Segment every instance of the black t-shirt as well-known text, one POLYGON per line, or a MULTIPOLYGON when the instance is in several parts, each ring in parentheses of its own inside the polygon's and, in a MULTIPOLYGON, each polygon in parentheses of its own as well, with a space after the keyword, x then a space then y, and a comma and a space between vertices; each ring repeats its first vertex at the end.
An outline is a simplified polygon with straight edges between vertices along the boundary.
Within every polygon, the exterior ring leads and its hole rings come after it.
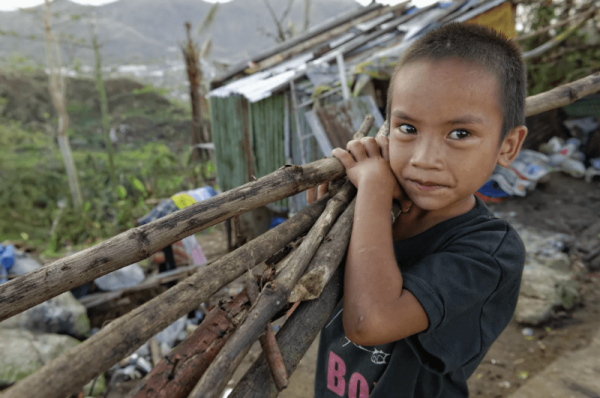
POLYGON ((321 332, 315 383, 315 398, 344 397, 449 398, 468 397, 467 379, 475 370, 493 342, 505 328, 513 316, 518 297, 525 256, 524 246, 516 231, 506 222, 495 217, 478 198, 475 207, 466 214, 445 221, 414 237, 394 243, 395 256, 403 277, 403 286, 417 298, 428 316, 429 326, 427 330, 398 341, 373 347, 356 345, 346 338, 341 315, 343 308, 341 302, 321 332))

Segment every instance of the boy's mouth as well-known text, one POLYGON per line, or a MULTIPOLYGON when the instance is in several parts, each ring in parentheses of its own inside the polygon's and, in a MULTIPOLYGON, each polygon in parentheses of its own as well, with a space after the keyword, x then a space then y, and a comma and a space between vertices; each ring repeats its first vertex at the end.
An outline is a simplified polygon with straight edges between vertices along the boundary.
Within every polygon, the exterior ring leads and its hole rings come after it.
POLYGON ((413 179, 409 179, 408 181, 421 190, 430 191, 441 190, 439 189, 447 188, 447 186, 441 185, 435 182, 413 179))

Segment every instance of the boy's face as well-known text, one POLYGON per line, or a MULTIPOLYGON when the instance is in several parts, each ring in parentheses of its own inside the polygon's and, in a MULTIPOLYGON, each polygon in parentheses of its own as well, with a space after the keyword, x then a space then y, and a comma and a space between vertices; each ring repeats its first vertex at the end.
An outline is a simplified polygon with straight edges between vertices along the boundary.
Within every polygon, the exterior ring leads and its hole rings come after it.
POLYGON ((500 95, 496 76, 479 66, 459 59, 447 59, 439 61, 420 60, 406 65, 395 76, 390 113, 390 165, 396 177, 413 204, 424 210, 441 210, 471 199, 471 195, 487 181, 499 159, 503 145, 499 144, 503 119, 499 101, 500 95))

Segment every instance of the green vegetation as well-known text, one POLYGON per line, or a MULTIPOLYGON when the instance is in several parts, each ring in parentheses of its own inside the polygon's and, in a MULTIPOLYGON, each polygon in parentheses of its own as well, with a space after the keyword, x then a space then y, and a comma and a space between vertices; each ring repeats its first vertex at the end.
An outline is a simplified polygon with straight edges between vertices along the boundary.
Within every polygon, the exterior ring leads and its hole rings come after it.
POLYGON ((48 95, 42 89, 45 81, 26 74, 7 78, 21 88, 18 92, 8 90, 6 85, 0 88, 0 178, 2 185, 0 192, 0 240, 24 241, 50 256, 60 253, 66 246, 84 247, 133 227, 134 220, 151 210, 157 201, 152 199, 166 198, 180 191, 200 186, 215 172, 213 164, 190 164, 191 149, 187 144, 189 137, 189 113, 180 107, 172 104, 155 90, 128 80, 106 81, 113 126, 127 125, 126 132, 119 136, 119 145, 114 159, 118 185, 115 190, 110 182, 107 154, 104 150, 102 136, 98 131, 100 124, 99 106, 93 80, 73 79, 66 84, 71 97, 68 110, 71 121, 70 137, 84 200, 84 207, 77 212, 71 205, 67 178, 51 127, 55 116, 48 107, 41 113, 35 102, 43 102, 48 95), (15 108, 15 102, 25 104, 27 112, 15 108), (77 92, 80 98, 72 98, 77 92))
MULTIPOLYGON (((596 21, 590 20, 584 23, 583 28, 575 30, 571 35, 568 31, 580 20, 576 20, 571 23, 566 24, 549 31, 524 40, 519 43, 523 51, 528 51, 537 48, 550 40, 563 34, 568 34, 567 38, 558 45, 539 56, 527 61, 528 75, 528 95, 534 95, 551 89, 558 86, 584 77, 600 70, 600 47, 596 25, 596 21)), ((525 5, 527 18, 524 25, 531 32, 560 22, 570 17, 587 11, 592 6, 600 7, 600 2, 596 1, 582 3, 578 8, 573 2, 546 2, 532 1, 525 5)))

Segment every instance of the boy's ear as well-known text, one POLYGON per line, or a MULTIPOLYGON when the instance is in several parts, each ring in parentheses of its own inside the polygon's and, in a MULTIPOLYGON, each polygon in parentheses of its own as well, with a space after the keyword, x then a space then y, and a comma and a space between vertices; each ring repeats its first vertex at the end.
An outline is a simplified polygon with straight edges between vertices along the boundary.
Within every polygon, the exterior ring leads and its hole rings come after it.
POLYGON ((500 152, 497 163, 501 166, 505 167, 509 167, 512 162, 517 156, 522 146, 528 131, 527 127, 523 125, 514 128, 510 130, 505 138, 501 144, 500 152))

